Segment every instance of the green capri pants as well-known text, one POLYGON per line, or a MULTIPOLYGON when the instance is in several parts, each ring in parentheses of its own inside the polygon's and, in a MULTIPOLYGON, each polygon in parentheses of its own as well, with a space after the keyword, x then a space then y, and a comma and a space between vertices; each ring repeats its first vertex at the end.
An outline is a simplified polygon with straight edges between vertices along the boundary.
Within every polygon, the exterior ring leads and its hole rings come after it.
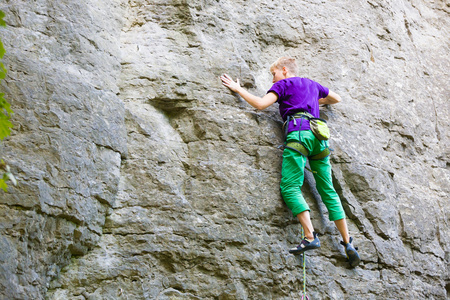
MULTIPOLYGON (((295 216, 302 212, 310 209, 303 196, 301 190, 304 180, 304 172, 307 158, 294 150, 287 148, 283 151, 282 176, 280 185, 282 197, 287 205, 295 216)), ((330 157, 319 160, 310 160, 310 164, 311 170, 316 171, 313 173, 316 183, 316 187, 321 197, 329 212, 329 219, 333 221, 345 218, 345 214, 339 197, 334 189, 332 181, 330 157)), ((328 142, 318 140, 310 130, 306 131, 294 131, 289 133, 287 137, 287 142, 296 141, 301 141, 306 148, 311 156, 319 153, 328 147, 328 142), (301 140, 299 135, 301 133, 301 140)))

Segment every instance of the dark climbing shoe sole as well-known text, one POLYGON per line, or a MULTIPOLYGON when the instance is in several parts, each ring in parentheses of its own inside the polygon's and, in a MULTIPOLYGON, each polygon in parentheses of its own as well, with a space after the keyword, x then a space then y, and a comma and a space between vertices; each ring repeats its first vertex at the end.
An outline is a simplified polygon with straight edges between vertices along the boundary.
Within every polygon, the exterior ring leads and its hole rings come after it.
POLYGON ((300 254, 306 251, 311 250, 317 249, 320 248, 320 244, 319 246, 309 246, 309 245, 303 248, 293 248, 289 250, 289 253, 296 254, 300 254))
POLYGON ((348 247, 351 248, 346 251, 347 257, 351 266, 351 267, 355 267, 359 265, 361 261, 360 257, 356 250, 352 247, 348 247))
POLYGON ((320 248, 320 241, 317 235, 318 234, 314 234, 315 238, 313 241, 306 244, 305 241, 305 239, 302 241, 300 245, 295 248, 291 248, 289 251, 289 253, 296 254, 300 254, 306 251, 320 248))

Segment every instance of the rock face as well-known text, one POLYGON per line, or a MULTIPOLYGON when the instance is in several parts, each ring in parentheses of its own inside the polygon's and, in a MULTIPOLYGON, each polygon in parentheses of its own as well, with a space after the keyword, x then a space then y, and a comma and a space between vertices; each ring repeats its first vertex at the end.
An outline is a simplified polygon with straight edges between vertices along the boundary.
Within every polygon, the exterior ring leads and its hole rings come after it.
POLYGON ((8 28, 0 30, 7 52, 8 77, 1 87, 15 110, 13 134, 0 144, 1 157, 7 161, 20 183, 5 193, 0 190, 0 299, 300 299, 303 287, 302 259, 286 251, 300 241, 301 228, 281 199, 279 187, 282 135, 277 106, 259 112, 222 86, 218 77, 224 72, 241 79, 242 84, 252 92, 262 96, 272 84, 268 68, 278 56, 289 55, 298 58, 302 76, 316 80, 340 94, 344 102, 321 110, 331 127, 332 137, 334 182, 344 204, 350 229, 363 260, 359 268, 349 270, 338 234, 314 188, 314 178, 307 173, 303 193, 310 204, 313 224, 321 235, 322 248, 306 256, 306 289, 310 299, 446 299, 450 290, 449 175, 448 33, 449 1, 412 0, 352 1, 351 5, 342 1, 232 1, 140 0, 84 1, 7 0, 0 7, 7 15, 8 28))

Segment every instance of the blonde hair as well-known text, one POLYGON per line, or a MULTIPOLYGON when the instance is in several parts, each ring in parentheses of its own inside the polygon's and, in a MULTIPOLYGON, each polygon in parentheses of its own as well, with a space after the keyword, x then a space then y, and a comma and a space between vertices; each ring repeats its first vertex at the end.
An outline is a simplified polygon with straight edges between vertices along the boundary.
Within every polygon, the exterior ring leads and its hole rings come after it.
POLYGON ((295 58, 285 57, 280 57, 271 65, 270 69, 271 73, 275 68, 281 70, 285 66, 288 71, 290 74, 297 76, 298 72, 298 67, 295 58))

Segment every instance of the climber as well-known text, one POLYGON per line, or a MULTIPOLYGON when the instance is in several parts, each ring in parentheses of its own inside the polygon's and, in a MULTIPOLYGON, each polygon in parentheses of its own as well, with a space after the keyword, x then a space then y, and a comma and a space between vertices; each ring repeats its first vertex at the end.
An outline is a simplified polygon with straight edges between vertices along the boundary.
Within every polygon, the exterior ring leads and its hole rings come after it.
POLYGON ((335 104, 341 101, 341 96, 316 82, 306 78, 297 77, 298 68, 294 58, 281 57, 271 65, 270 70, 273 76, 273 85, 263 97, 255 96, 240 86, 239 79, 235 81, 227 74, 223 74, 220 78, 224 86, 237 93, 253 107, 263 110, 278 101, 281 116, 285 122, 286 131, 285 144, 298 145, 294 147, 285 147, 283 152, 282 173, 280 186, 283 199, 304 228, 305 236, 298 246, 289 250, 290 253, 297 254, 321 247, 318 235, 314 230, 310 217, 309 207, 302 195, 301 188, 303 184, 306 162, 308 158, 316 183, 317 189, 329 212, 329 219, 334 222, 342 237, 341 243, 345 248, 345 252, 352 267, 356 267, 360 262, 360 257, 352 243, 353 238, 349 236, 345 215, 340 199, 333 186, 331 172, 331 167, 327 140, 319 140, 311 130, 310 123, 311 118, 318 118, 320 114, 319 109, 319 104, 335 104))

